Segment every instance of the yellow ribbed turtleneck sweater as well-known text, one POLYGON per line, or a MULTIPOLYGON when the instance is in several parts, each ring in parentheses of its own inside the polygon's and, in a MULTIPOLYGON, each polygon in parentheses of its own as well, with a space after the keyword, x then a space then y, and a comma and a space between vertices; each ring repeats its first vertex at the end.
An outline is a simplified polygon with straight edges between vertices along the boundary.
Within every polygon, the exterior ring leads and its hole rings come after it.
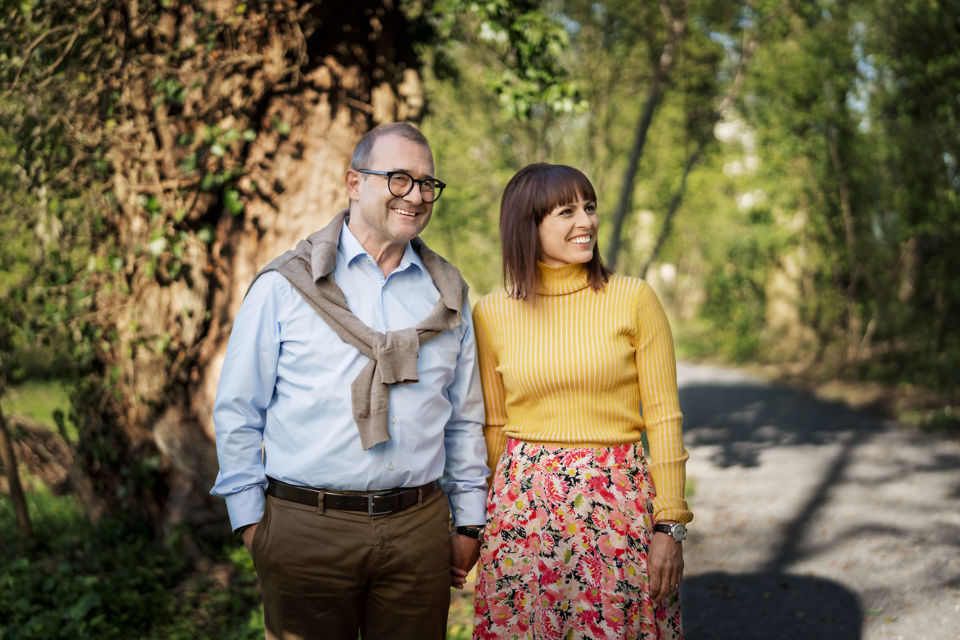
POLYGON ((553 268, 540 263, 538 293, 533 301, 517 300, 502 291, 482 297, 473 310, 486 415, 485 433, 490 468, 494 470, 509 438, 553 446, 608 446, 637 442, 645 428, 649 447, 647 459, 657 493, 654 503, 654 520, 675 520, 686 523, 693 519, 684 498, 685 467, 688 456, 682 441, 682 416, 678 404, 674 347, 668 321, 654 292, 643 280, 613 275, 602 291, 591 290, 585 265, 574 264, 553 268))

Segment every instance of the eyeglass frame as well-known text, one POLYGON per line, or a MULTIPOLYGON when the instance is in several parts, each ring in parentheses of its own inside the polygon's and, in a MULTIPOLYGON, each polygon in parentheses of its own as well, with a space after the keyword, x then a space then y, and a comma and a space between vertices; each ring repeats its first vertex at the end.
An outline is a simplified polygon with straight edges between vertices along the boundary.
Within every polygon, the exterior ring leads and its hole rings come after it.
POLYGON ((408 172, 403 170, 385 171, 361 169, 353 169, 359 173, 374 175, 386 176, 388 189, 393 196, 400 198, 404 197, 411 193, 416 183, 420 192, 421 197, 425 203, 435 203, 440 197, 447 184, 435 178, 416 179, 408 172), (390 189, 390 184, 392 177, 397 174, 403 174, 411 179, 410 187, 404 194, 397 194, 390 189), (435 183, 436 192, 436 196, 433 200, 428 200, 424 197, 423 188, 423 184, 428 181, 435 183))

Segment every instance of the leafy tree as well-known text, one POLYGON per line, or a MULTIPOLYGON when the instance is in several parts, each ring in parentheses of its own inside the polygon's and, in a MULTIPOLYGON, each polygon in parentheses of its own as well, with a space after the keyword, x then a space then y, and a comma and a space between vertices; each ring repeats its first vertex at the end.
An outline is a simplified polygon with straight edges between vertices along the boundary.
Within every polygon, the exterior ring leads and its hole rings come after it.
POLYGON ((956 384, 956 344, 952 341, 957 291, 955 258, 943 243, 957 234, 956 124, 957 8, 947 3, 821 2, 801 4, 783 24, 782 43, 761 52, 750 90, 739 106, 755 133, 762 156, 754 185, 767 194, 769 206, 798 230, 791 245, 778 254, 801 265, 797 278, 802 318, 817 334, 817 359, 849 372, 919 381, 946 388, 956 384))
POLYGON ((877 142, 875 158, 879 166, 871 233, 886 248, 887 266, 893 278, 888 287, 875 293, 882 306, 877 317, 876 339, 884 342, 892 372, 906 371, 924 385, 956 389, 960 384, 960 350, 958 313, 960 309, 960 256, 952 249, 960 239, 960 106, 956 98, 960 89, 960 6, 954 3, 912 1, 900 3, 879 1, 874 24, 863 32, 864 52, 863 70, 867 76, 870 125, 877 142))

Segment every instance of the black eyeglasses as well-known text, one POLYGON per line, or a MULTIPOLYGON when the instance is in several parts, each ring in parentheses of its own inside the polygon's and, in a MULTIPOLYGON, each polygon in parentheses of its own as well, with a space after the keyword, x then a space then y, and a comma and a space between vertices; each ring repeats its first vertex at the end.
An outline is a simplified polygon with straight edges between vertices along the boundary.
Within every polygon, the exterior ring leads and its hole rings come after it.
POLYGON ((424 202, 429 203, 435 202, 440 196, 445 186, 443 182, 433 178, 417 179, 405 171, 381 171, 356 169, 359 173, 386 176, 389 192, 396 197, 404 197, 411 192, 415 184, 419 185, 421 196, 424 202))

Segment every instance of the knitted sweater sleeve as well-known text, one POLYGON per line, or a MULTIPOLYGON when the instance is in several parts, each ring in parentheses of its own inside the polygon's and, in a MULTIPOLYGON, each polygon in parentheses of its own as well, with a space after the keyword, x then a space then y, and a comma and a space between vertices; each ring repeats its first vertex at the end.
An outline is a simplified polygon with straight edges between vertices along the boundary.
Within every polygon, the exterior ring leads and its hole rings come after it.
POLYGON ((486 418, 483 430, 487 448, 487 462, 490 469, 495 472, 497 463, 505 448, 508 438, 503 429, 507 419, 506 411, 505 392, 502 376, 498 369, 497 344, 495 338, 498 334, 496 316, 491 310, 492 301, 489 296, 477 303, 473 311, 474 327, 477 343, 478 359, 486 418))
POLYGON ((674 520, 686 523, 694 518, 684 498, 686 460, 690 457, 683 444, 681 427, 682 421, 677 389, 676 362, 672 334, 665 313, 653 290, 644 283, 639 299, 637 313, 636 356, 643 415, 649 448, 649 465, 657 496, 654 501, 654 520, 674 520))

